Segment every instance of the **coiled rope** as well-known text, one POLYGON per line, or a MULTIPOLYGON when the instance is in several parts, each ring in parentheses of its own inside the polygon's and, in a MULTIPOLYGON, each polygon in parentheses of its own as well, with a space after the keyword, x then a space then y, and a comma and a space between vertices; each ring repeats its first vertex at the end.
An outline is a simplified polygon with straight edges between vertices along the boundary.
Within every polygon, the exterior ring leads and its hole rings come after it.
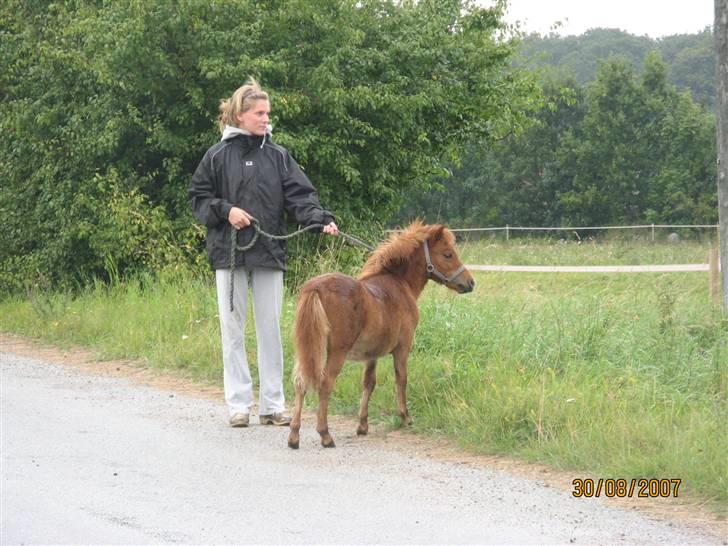
MULTIPOLYGON (((324 228, 326 224, 312 224, 286 235, 277 235, 268 233, 261 229, 258 219, 252 218, 250 226, 254 228, 255 232, 250 242, 242 247, 237 244, 237 237, 240 230, 235 229, 231 229, 230 261, 230 287, 229 294, 230 312, 234 310, 234 274, 236 252, 245 252, 254 246, 261 235, 273 240, 286 240, 311 230, 324 228)), ((370 251, 375 250, 372 246, 353 236, 339 231, 339 235, 349 242, 362 247, 370 251)))

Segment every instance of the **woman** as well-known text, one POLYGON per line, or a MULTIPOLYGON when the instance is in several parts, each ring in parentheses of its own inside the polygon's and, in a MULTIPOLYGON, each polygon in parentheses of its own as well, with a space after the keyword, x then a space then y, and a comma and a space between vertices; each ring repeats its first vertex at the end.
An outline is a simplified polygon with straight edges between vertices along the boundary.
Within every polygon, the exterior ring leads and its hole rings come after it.
POLYGON ((230 269, 231 230, 238 230, 238 246, 244 246, 252 240, 254 229, 245 229, 254 217, 264 232, 280 235, 286 231, 286 214, 300 225, 324 224, 323 232, 337 236, 338 230, 332 214, 322 208, 314 187, 286 149, 271 142, 269 120, 270 102, 267 94, 252 77, 229 98, 221 101, 219 121, 222 139, 208 150, 194 173, 188 192, 194 214, 207 228, 207 248, 210 261, 215 273, 223 352, 225 398, 229 408, 231 427, 247 427, 253 398, 252 382, 244 344, 244 332, 249 281, 252 290, 258 352, 259 390, 259 412, 261 424, 288 425, 291 418, 286 414, 283 386, 283 355, 280 330, 284 272, 286 268, 286 242, 261 236, 251 249, 236 254, 235 269, 230 269), (233 312, 229 305, 231 273, 235 284, 233 312))

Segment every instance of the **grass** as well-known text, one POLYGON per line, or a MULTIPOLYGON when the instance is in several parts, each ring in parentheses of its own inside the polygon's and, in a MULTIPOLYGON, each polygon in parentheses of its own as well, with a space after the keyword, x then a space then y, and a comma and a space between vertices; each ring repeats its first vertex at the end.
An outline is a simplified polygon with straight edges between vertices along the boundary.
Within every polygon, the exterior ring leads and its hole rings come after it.
POLYGON ((661 244, 633 238, 589 239, 582 240, 545 238, 541 236, 520 236, 507 241, 493 237, 465 240, 460 244, 463 261, 470 264, 507 265, 637 265, 664 264, 707 263, 710 240, 706 236, 704 241, 686 240, 676 244, 661 244))
MULTIPOLYGON (((454 296, 439 288, 430 288, 420 305, 422 315, 414 353, 410 361, 410 404, 417 431, 447 434, 469 448, 484 452, 508 454, 562 468, 585 470, 603 477, 644 477, 681 478, 691 493, 723 502, 728 499, 728 465, 726 461, 726 389, 728 385, 728 325, 708 302, 706 280, 696 274, 603 276, 551 275, 477 274, 477 296, 454 296)), ((384 392, 373 397, 370 415, 390 415, 395 407, 393 374, 384 360, 378 388, 384 392)), ((353 412, 360 370, 349 369, 337 384, 338 409, 353 412)))
MULTIPOLYGON (((459 296, 438 286, 430 286, 420 299, 421 320, 409 366, 409 402, 416 432, 448 435, 470 450, 505 454, 604 477, 650 477, 683 479, 682 492, 723 504, 728 500, 728 446, 726 400, 728 384, 728 322, 708 300, 707 275, 699 273, 647 274, 550 274, 477 273, 475 293, 459 296)), ((102 358, 136 358, 161 368, 177 370, 199 380, 221 384, 220 348, 214 287, 209 279, 140 279, 110 287, 96 284, 77 296, 47 293, 0 302, 0 330, 43 338, 57 344, 81 344, 96 349, 102 358)), ((394 424, 396 409, 391 358, 383 358, 378 368, 378 385, 370 404, 370 420, 394 424)), ((347 365, 341 375, 331 404, 335 412, 354 414, 358 407, 361 366, 347 365)), ((699 252, 682 245, 660 248, 649 249, 658 264, 669 254, 679 263, 690 263, 699 252)), ((283 334, 289 374, 292 360, 291 338, 295 296, 290 294, 284 301, 283 334)), ((526 248, 525 260, 563 251, 539 242, 526 248)), ((580 265, 591 258, 578 255, 581 245, 566 245, 572 254, 560 257, 580 265)), ((464 248, 482 257, 514 249, 464 248)), ((251 326, 246 347, 255 363, 255 338, 251 326)), ((623 252, 623 260, 608 263, 633 263, 630 252, 623 252)), ((320 267, 328 271, 334 266, 327 262, 320 267)))

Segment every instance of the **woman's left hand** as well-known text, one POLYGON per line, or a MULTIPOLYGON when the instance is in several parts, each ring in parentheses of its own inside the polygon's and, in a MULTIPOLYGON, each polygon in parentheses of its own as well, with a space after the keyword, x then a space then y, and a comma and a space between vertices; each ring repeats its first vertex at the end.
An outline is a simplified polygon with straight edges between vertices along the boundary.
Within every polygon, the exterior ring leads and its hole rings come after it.
POLYGON ((328 225, 324 226, 322 231, 325 233, 332 235, 337 235, 339 234, 339 230, 336 224, 332 220, 328 225))

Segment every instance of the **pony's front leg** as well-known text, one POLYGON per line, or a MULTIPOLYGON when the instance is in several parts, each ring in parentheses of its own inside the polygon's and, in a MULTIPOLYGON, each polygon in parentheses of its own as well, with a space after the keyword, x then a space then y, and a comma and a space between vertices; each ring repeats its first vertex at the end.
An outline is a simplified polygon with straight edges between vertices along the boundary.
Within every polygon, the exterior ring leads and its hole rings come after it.
POLYGON ((322 446, 329 448, 335 447, 334 441, 328 430, 328 419, 327 421, 329 399, 337 377, 342 368, 346 354, 344 353, 329 353, 324 374, 319 392, 319 406, 317 416, 317 430, 321 437, 322 446))
POLYGON ((407 369, 409 350, 398 349, 393 352, 394 367, 396 383, 398 411, 403 425, 411 425, 412 421, 407 408, 406 390, 407 386, 407 369))
POLYGON ((371 395, 376 385, 376 360, 371 360, 366 362, 362 382, 362 395, 359 412, 359 425, 357 429, 357 435, 366 435, 368 432, 368 406, 371 395))
POLYGON ((295 383, 295 401, 294 410, 290 426, 290 431, 288 441, 288 446, 293 449, 298 449, 299 447, 301 419, 302 410, 305 393, 304 389, 298 380, 295 383))

